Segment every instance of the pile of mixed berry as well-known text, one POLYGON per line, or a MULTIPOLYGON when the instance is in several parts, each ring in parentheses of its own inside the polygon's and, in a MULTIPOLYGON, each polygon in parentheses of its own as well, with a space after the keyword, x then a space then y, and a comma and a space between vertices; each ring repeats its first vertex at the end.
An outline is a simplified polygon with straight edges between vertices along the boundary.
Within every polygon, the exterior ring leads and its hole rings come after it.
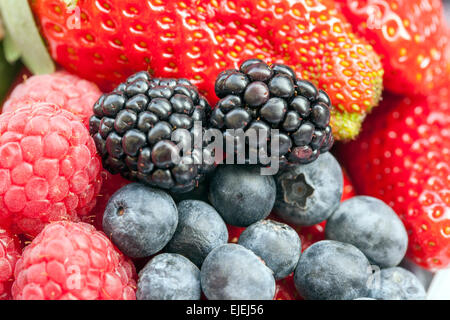
POLYGON ((427 298, 425 284, 405 267, 411 262, 431 271, 450 267, 450 35, 441 0, 385 0, 213 1, 201 0, 136 2, 109 0, 90 5, 88 1, 23 0, 0 3, 2 16, 0 66, 5 75, 0 82, 0 94, 5 97, 0 116, 0 300, 303 300, 419 300, 427 298))

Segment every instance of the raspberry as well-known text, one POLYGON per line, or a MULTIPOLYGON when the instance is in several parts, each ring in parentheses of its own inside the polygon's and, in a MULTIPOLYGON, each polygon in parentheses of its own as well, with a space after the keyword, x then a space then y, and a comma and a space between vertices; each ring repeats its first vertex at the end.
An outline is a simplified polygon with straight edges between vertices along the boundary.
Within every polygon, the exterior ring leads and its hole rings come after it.
POLYGON ((21 251, 19 239, 11 234, 5 230, 0 228, 0 300, 9 300, 11 296, 10 292, 13 279, 14 268, 18 259, 19 259, 21 251))
POLYGON ((17 300, 135 300, 136 272, 133 265, 123 254, 118 251, 107 237, 89 224, 63 221, 47 225, 44 230, 40 233, 24 251, 16 266, 15 273, 16 280, 13 284, 12 289, 13 298, 17 300))
POLYGON ((53 74, 33 76, 29 78, 24 82, 18 85, 12 92, 10 96, 3 106, 3 112, 8 112, 13 111, 25 104, 32 104, 38 102, 54 103, 82 118, 83 122, 87 125, 90 117, 93 113, 92 107, 101 95, 101 92, 96 85, 88 81, 82 79, 65 71, 58 71, 53 74))
POLYGON ((80 122, 79 118, 55 105, 46 103, 38 103, 20 108, 13 112, 8 112, 0 115, 0 225, 7 228, 11 228, 15 233, 36 236, 48 222, 63 220, 78 220, 80 216, 86 216, 95 205, 97 195, 101 186, 101 162, 96 153, 95 145, 86 127, 80 122))

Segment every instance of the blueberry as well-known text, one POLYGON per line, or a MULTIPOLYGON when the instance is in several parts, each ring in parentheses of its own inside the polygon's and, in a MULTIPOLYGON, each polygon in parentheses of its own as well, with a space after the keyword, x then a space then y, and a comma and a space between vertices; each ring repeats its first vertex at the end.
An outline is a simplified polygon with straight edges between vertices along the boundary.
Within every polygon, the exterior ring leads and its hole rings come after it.
POLYGON ((283 279, 293 272, 299 260, 301 251, 301 242, 297 232, 286 224, 281 223, 270 220, 264 220, 251 225, 245 229, 239 238, 238 244, 243 246, 252 251, 263 260, 266 264, 274 273, 275 279, 283 279))
POLYGON ((209 300, 272 300, 275 293, 275 280, 270 269, 251 251, 239 245, 233 244, 225 244, 215 249, 208 255, 203 264, 201 270, 201 284, 204 293, 209 300))
POLYGON ((352 245, 333 241, 325 240, 314 244, 304 251, 300 258, 294 274, 294 280, 296 288, 303 297, 308 300, 350 300, 362 297, 367 296, 368 290, 367 286, 372 269, 368 260, 361 251, 352 245))
POLYGON ((194 200, 185 200, 178 204, 179 221, 176 231, 174 235, 166 247, 166 252, 177 253, 186 257, 195 264, 200 267, 208 254, 215 248, 227 243, 228 239, 228 233, 226 225, 220 216, 214 208, 205 202, 194 200))
POLYGON ((392 267, 394 268, 389 268, 378 271, 373 274, 369 293, 369 297, 381 300, 424 300, 426 297, 426 293, 425 289, 416 276, 412 273, 400 267, 392 267))
POLYGON ((194 264, 182 255, 176 254, 164 253, 152 258, 139 273, 136 296, 137 300, 201 300, 200 270, 194 264))
POLYGON ((331 154, 327 153, 320 156, 317 161, 304 165, 296 165, 280 173, 276 176, 277 188, 277 200, 275 206, 275 213, 288 222, 304 226, 310 226, 321 222, 327 219, 338 208, 343 191, 343 176, 341 167, 335 158, 331 154))
POLYGON ((246 227, 258 221, 266 218, 270 213, 274 205, 276 193, 276 187, 275 182, 272 176, 260 176, 260 167, 254 166, 235 165, 233 166, 220 166, 216 171, 211 181, 209 196, 211 203, 221 215, 225 222, 229 224, 242 227, 246 227))
POLYGON ((408 245, 408 235, 402 222, 391 208, 382 201, 375 198, 364 196, 359 196, 350 199, 342 203, 329 219, 326 226, 326 235, 327 239, 335 240, 352 244, 362 251, 372 263, 382 268, 393 267, 399 264, 405 255, 408 245))
POLYGON ((169 195, 159 190, 153 189, 137 183, 132 183, 118 190, 110 199, 106 207, 103 219, 103 228, 105 232, 112 240, 117 247, 126 255, 133 258, 137 258, 148 257, 160 251, 169 241, 175 232, 178 221, 178 215, 176 205, 169 195))
POLYGON ((375 299, 366 297, 363 297, 354 299, 352 300, 377 300, 375 299))

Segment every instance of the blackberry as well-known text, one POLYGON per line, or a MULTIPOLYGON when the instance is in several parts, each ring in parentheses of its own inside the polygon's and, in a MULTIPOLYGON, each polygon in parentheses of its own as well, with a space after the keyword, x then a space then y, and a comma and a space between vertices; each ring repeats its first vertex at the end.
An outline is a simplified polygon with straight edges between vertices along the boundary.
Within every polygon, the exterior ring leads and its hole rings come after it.
POLYGON ((197 88, 185 79, 173 79, 153 78, 146 72, 140 72, 129 77, 126 82, 119 85, 113 92, 103 95, 94 106, 94 114, 90 119, 90 132, 96 144, 97 149, 103 160, 104 167, 113 174, 119 173, 131 181, 137 181, 148 185, 181 193, 188 192, 194 189, 203 176, 214 168, 213 164, 209 165, 202 161, 203 157, 207 151, 201 146, 194 145, 196 135, 204 133, 206 121, 211 109, 208 103, 198 92, 197 88), (193 129, 195 121, 201 122, 202 133, 193 129))
MULTIPOLYGON (((330 124, 331 99, 323 90, 319 90, 309 81, 297 79, 295 72, 288 66, 277 64, 269 65, 258 59, 246 60, 241 66, 239 70, 227 70, 219 74, 215 86, 216 95, 221 99, 212 113, 210 121, 212 127, 224 131, 231 129, 242 129, 241 133, 249 133, 248 129, 255 129, 267 132, 267 146, 249 142, 248 135, 243 139, 238 137, 239 133, 235 132, 231 137, 234 138, 235 150, 245 150, 248 164, 250 152, 264 152, 269 157, 273 157, 278 153, 281 164, 302 164, 309 163, 317 159, 321 153, 327 152, 332 146, 334 141, 330 124), (279 144, 276 151, 271 149, 271 140, 275 135, 271 136, 270 129, 278 129, 279 144)), ((258 164, 267 164, 258 159, 258 164)), ((225 137, 230 137, 229 133, 225 133, 225 137)))

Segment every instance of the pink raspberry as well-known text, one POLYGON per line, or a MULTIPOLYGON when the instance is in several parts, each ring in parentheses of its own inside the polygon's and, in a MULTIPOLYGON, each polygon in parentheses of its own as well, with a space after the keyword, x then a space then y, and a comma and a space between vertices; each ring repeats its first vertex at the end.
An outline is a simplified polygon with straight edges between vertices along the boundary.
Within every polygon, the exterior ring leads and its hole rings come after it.
POLYGON ((135 300, 136 272, 133 264, 120 253, 103 233, 95 230, 93 226, 85 223, 63 222, 48 224, 24 251, 16 266, 15 273, 15 281, 12 287, 12 294, 14 299, 23 300, 135 300))
POLYGON ((0 228, 0 300, 10 300, 11 296, 11 288, 14 278, 14 270, 16 263, 20 256, 21 252, 21 248, 18 237, 12 235, 5 230, 0 228))
POLYGON ((77 221, 82 217, 88 215, 96 203, 96 198, 101 186, 101 160, 97 155, 95 145, 86 127, 80 122, 79 118, 55 105, 46 103, 38 103, 20 108, 12 113, 8 112, 0 115, 0 226, 12 229, 15 233, 36 236, 48 222, 66 220, 77 221))
POLYGON ((93 106, 101 95, 101 92, 95 84, 80 78, 65 71, 58 71, 52 74, 32 76, 19 85, 14 89, 3 107, 3 112, 8 112, 13 111, 25 104, 32 104, 38 102, 44 102, 56 104, 80 117, 87 126, 89 119, 93 112, 93 106))

